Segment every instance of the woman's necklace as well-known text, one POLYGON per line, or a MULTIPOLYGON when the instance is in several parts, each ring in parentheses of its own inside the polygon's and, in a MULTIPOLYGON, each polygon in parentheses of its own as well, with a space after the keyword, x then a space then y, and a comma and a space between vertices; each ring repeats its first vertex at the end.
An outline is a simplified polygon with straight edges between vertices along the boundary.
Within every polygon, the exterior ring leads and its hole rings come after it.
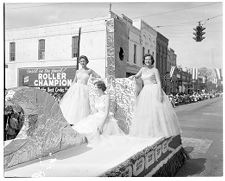
POLYGON ((153 69, 152 65, 151 67, 146 66, 145 68, 145 72, 148 73, 148 72, 152 72, 152 67, 153 69))

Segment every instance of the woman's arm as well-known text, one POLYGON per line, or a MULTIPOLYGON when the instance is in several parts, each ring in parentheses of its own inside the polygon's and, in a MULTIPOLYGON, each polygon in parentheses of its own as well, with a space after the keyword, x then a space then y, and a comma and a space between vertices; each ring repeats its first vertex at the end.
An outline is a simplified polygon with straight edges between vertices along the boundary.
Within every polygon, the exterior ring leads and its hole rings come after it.
POLYGON ((157 83, 161 89, 161 85, 160 76, 159 72, 157 68, 155 68, 155 75, 157 83))
POLYGON ((109 104, 110 98, 109 100, 109 95, 106 95, 105 102, 105 106, 104 119, 103 123, 99 126, 99 130, 100 134, 104 131, 103 130, 105 123, 106 123, 109 112, 109 104))
POLYGON ((92 77, 99 78, 101 78, 101 76, 97 74, 94 70, 90 69, 90 75, 92 75, 92 77))
POLYGON ((75 73, 74 79, 72 83, 73 84, 77 82, 77 73, 78 69, 75 73))
POLYGON ((133 77, 137 79, 141 77, 142 73, 142 69, 144 68, 141 68, 137 74, 130 76, 132 79, 133 77))
POLYGON ((159 90, 160 96, 159 94, 160 98, 161 103, 163 100, 163 94, 161 86, 160 76, 159 72, 157 68, 155 68, 155 75, 157 83, 159 86, 159 90))

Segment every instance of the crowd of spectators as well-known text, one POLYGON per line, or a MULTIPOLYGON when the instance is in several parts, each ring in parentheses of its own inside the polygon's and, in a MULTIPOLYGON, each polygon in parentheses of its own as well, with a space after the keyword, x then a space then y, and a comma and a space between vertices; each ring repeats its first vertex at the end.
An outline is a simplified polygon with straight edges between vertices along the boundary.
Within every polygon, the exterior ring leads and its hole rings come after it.
POLYGON ((175 107, 179 105, 192 103, 208 99, 212 99, 213 98, 222 96, 224 94, 221 92, 212 92, 208 93, 198 92, 194 92, 189 94, 187 93, 173 93, 172 95, 172 93, 168 95, 170 101, 174 108, 175 107))

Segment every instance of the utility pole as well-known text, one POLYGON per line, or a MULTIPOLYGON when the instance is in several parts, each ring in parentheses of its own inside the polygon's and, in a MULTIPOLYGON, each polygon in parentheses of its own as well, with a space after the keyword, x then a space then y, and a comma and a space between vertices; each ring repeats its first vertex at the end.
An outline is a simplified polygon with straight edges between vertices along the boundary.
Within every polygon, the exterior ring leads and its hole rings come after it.
POLYGON ((109 12, 111 12, 112 4, 110 2, 109 7, 109 12))
POLYGON ((76 67, 78 71, 79 68, 79 64, 80 50, 80 46, 81 32, 81 27, 79 27, 79 33, 78 38, 79 36, 78 41, 78 49, 77 62, 77 66, 76 67))

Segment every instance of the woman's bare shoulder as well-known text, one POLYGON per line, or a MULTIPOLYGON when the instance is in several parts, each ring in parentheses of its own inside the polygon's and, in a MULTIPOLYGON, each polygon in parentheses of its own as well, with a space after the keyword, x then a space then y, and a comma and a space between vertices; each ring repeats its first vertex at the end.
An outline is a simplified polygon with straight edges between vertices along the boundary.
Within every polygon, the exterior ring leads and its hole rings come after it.
POLYGON ((103 96, 108 99, 109 98, 109 94, 104 94, 103 96))
POLYGON ((145 68, 144 66, 140 68, 139 71, 142 72, 146 70, 146 66, 145 68))
POLYGON ((93 72, 94 71, 90 68, 87 69, 88 73, 88 74, 92 74, 93 72))
POLYGON ((109 94, 104 94, 106 95, 103 95, 105 100, 109 101, 110 97, 109 94))
POLYGON ((153 67, 153 69, 155 72, 159 72, 157 68, 155 67, 153 67))

